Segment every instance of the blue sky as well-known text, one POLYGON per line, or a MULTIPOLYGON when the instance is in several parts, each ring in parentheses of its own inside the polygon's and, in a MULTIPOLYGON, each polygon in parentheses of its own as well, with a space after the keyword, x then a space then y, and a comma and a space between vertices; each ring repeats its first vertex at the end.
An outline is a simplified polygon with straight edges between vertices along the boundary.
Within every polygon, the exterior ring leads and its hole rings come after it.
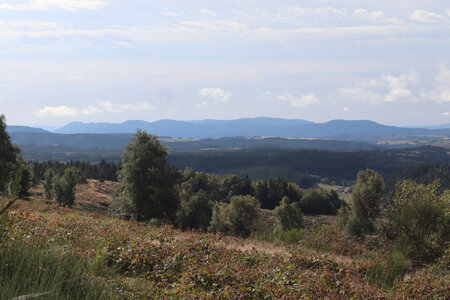
POLYGON ((228 119, 263 116, 304 119, 319 122, 335 119, 369 119, 386 124, 399 125, 429 125, 450 123, 450 4, 449 0, 367 1, 346 0, 322 1, 245 0, 203 1, 98 0, 0 0, 0 112, 6 115, 9 123, 37 126, 60 126, 72 121, 97 122, 120 122, 132 119, 152 121, 162 119, 228 119))

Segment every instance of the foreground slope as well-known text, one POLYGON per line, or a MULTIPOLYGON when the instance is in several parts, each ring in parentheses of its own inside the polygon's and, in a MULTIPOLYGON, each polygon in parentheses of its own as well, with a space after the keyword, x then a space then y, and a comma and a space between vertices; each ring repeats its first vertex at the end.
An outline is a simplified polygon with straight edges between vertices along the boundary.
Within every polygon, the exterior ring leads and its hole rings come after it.
POLYGON ((344 237, 339 229, 333 225, 332 218, 316 217, 308 219, 304 237, 299 243, 291 245, 260 242, 253 240, 192 232, 182 232, 169 226, 158 227, 145 224, 108 218, 104 214, 106 206, 110 201, 116 183, 88 180, 87 184, 77 186, 77 206, 73 209, 57 207, 55 203, 43 201, 41 188, 36 189, 31 201, 21 201, 10 214, 12 223, 7 235, 10 240, 22 239, 31 244, 44 243, 47 247, 68 250, 73 249, 108 271, 99 275, 96 279, 114 288, 120 298, 126 299, 145 298, 204 298, 208 299, 227 298, 265 298, 269 299, 328 298, 428 298, 432 296, 444 298, 448 295, 450 280, 448 273, 443 275, 426 269, 408 275, 390 291, 370 285, 364 275, 373 264, 373 258, 381 255, 372 244, 353 241, 344 237))

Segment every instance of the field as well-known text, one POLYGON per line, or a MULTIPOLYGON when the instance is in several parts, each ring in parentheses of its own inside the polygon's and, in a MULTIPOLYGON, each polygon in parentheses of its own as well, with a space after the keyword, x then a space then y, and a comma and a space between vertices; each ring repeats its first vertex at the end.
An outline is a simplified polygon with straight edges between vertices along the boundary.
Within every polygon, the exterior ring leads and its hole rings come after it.
MULTIPOLYGON (((10 213, 10 225, 6 233, 5 243, 24 241, 28 244, 64 252, 73 252, 88 259, 96 271, 90 274, 90 280, 96 284, 103 284, 120 299, 173 298, 199 298, 212 299, 223 298, 242 299, 259 298, 264 299, 371 298, 428 298, 445 299, 450 293, 450 280, 447 261, 433 267, 412 271, 396 281, 392 287, 384 287, 374 282, 369 283, 367 274, 377 262, 386 263, 384 249, 378 249, 378 237, 372 237, 363 242, 349 239, 344 236, 340 228, 335 226, 333 217, 319 216, 307 217, 307 225, 299 241, 293 243, 261 241, 257 235, 245 240, 220 234, 206 234, 195 232, 182 232, 169 226, 157 226, 109 218, 106 214, 106 207, 112 199, 115 182, 88 180, 88 183, 77 186, 77 205, 72 209, 57 207, 56 203, 43 201, 41 186, 35 189, 30 201, 19 201, 10 213)), ((265 211, 265 218, 270 218, 270 212, 265 211)))

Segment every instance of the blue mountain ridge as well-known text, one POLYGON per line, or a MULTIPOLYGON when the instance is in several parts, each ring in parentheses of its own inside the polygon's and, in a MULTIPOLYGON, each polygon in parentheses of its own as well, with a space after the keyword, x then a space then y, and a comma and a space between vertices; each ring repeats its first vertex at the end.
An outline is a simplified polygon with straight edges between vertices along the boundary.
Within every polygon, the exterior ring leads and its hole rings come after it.
POLYGON ((178 121, 165 119, 153 122, 149 122, 137 120, 132 120, 121 123, 85 123, 77 122, 69 123, 54 132, 59 133, 69 134, 80 133, 95 133, 99 134, 124 133, 135 133, 139 129, 161 136, 188 138, 216 138, 221 137, 244 136, 252 137, 261 136, 295 137, 314 138, 337 138, 342 139, 360 136, 412 135, 441 135, 450 136, 450 129, 405 128, 393 126, 388 126, 367 120, 334 120, 323 123, 316 123, 300 119, 286 119, 261 117, 262 118, 247 118, 232 120, 208 120, 178 121))

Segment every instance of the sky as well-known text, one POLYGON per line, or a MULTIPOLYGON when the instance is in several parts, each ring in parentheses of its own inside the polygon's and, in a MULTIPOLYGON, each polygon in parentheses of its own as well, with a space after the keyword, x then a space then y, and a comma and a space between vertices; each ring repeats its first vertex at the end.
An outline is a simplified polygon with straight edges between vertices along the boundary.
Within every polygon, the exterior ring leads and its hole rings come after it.
POLYGON ((92 122, 122 122, 128 120, 156 121, 162 119, 190 120, 211 119, 234 119, 246 117, 276 117, 324 122, 332 119, 371 120, 385 124, 403 126, 420 126, 450 123, 450 0, 380 0, 374 1, 338 0, 328 1, 252 0, 192 1, 178 0, 161 1, 147 0, 0 0, 0 112, 6 115, 8 124, 56 128, 73 121, 92 122))

